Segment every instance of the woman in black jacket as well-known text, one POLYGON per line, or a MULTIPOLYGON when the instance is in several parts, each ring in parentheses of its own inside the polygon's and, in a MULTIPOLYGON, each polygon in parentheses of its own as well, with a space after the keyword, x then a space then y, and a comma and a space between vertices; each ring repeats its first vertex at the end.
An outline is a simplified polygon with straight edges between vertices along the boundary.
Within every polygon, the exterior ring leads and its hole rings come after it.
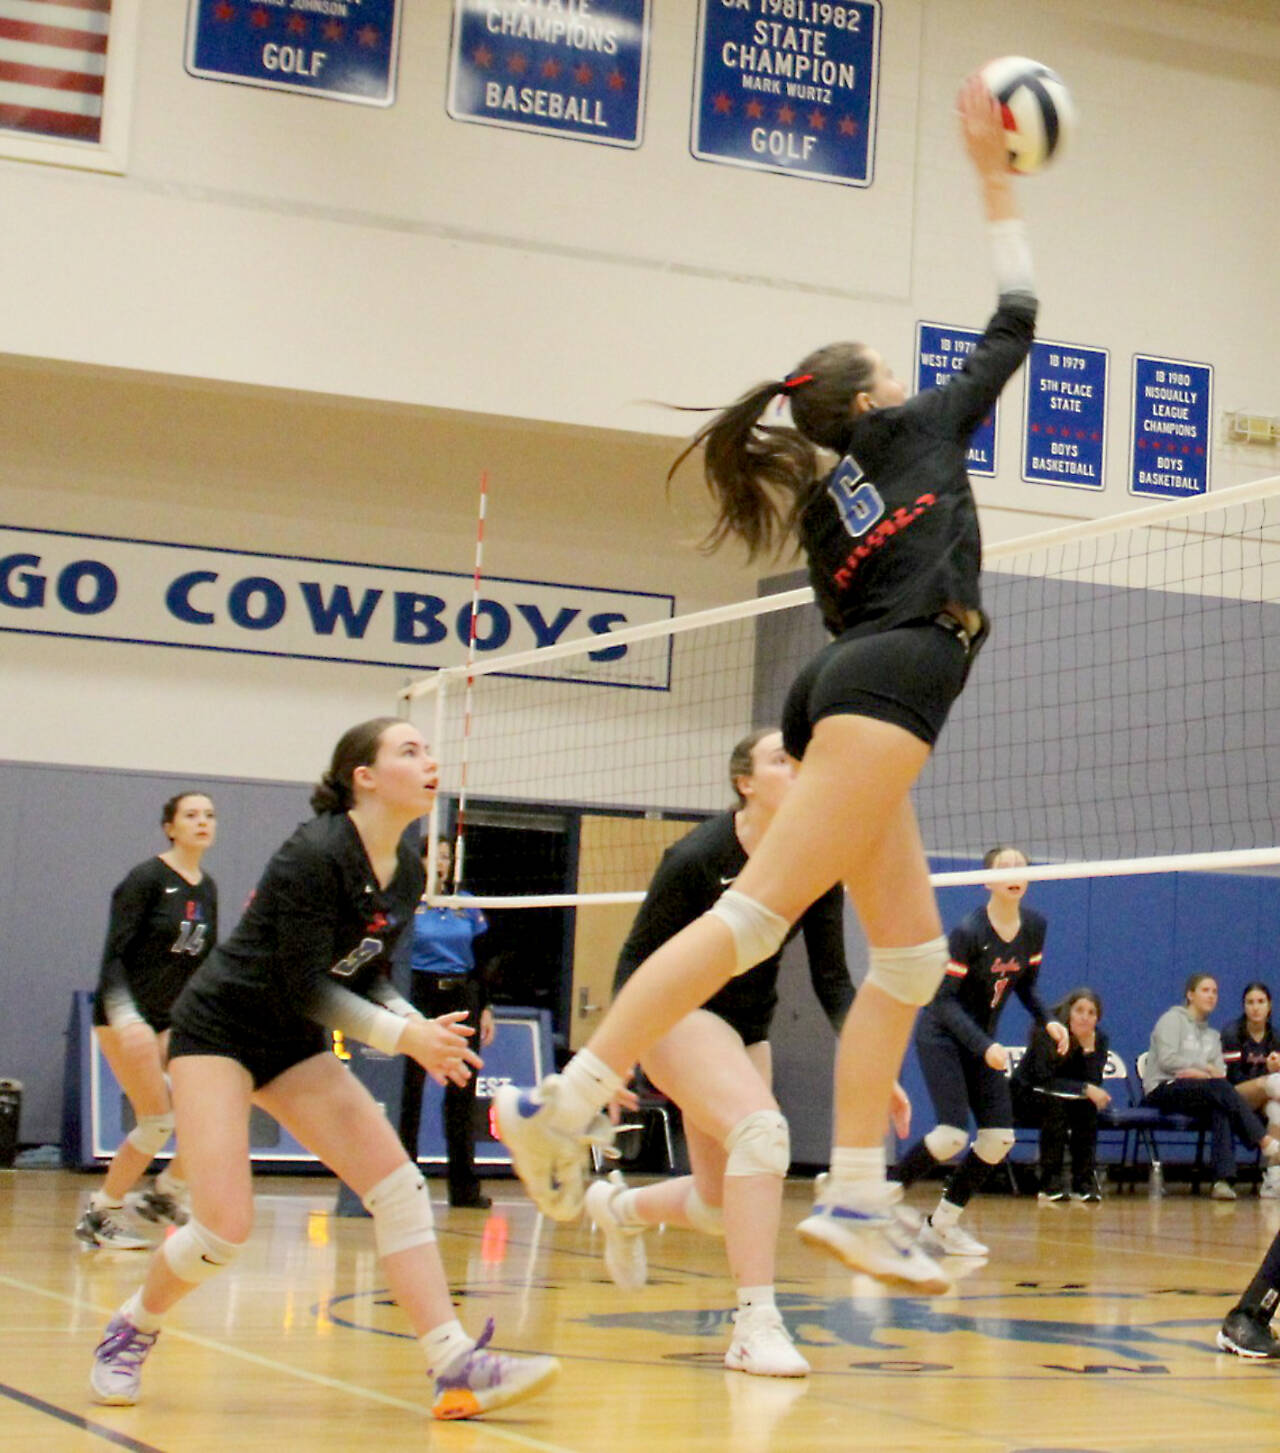
POLYGON ((1107 1108, 1112 1100, 1102 1084, 1109 1048, 1108 1036, 1098 1027, 1103 1003, 1095 991, 1084 986, 1069 993, 1054 1011, 1054 1019, 1066 1025, 1070 1038, 1065 1057, 1043 1027, 1036 1027, 1027 1050, 1014 1072, 1012 1089, 1017 1123, 1040 1128, 1041 1201, 1062 1202, 1069 1198, 1063 1169, 1065 1149, 1070 1142, 1071 1174, 1070 1198, 1091 1203, 1101 1201, 1095 1171, 1098 1112, 1107 1108))

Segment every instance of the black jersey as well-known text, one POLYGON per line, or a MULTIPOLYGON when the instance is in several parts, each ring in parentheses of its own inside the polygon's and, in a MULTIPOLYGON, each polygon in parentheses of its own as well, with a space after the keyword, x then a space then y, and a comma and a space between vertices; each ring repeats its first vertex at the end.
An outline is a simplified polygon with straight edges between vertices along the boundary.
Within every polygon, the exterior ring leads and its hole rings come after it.
POLYGON ((400 842, 396 870, 386 888, 380 888, 354 824, 346 813, 321 815, 301 825, 271 859, 238 926, 187 985, 172 1013, 175 1028, 202 1040, 233 1040, 249 1049, 315 1039, 315 1026, 322 1025, 364 1041, 370 1004, 401 1002, 389 983, 392 955, 425 887, 424 869, 415 848, 400 842))
POLYGON ((1088 1052, 1072 1037, 1066 1056, 1059 1054, 1057 1045, 1043 1026, 1036 1025, 1026 1051, 1012 1073, 1012 1084, 1028 1091, 1040 1090, 1051 1093, 1070 1095, 1082 1094, 1087 1083, 1101 1088, 1109 1052, 1109 1039, 1102 1029, 1096 1029, 1094 1049, 1088 1052))
POLYGON ((133 869, 113 891, 95 1006, 95 1022, 118 1026, 141 1018, 158 1031, 168 1027, 171 1007, 187 980, 213 949, 217 933, 217 891, 215 881, 207 873, 194 885, 159 857, 153 857, 133 869))
POLYGON ((976 909, 951 931, 948 939, 949 961, 937 993, 922 1019, 921 1032, 927 1034, 946 1033, 977 1055, 983 1055, 994 1041, 997 1022, 1011 990, 1017 995, 1039 1026, 1047 1023, 1048 1015, 1035 987, 1041 964, 1047 925, 1043 915, 1023 907, 1020 928, 1012 940, 1007 942, 993 929, 985 906, 976 909))
POLYGON ((1034 334, 1036 302, 1028 293, 1004 294, 978 345, 945 387, 921 392, 899 406, 864 413, 852 423, 846 455, 815 491, 800 514, 798 532, 809 563, 810 577, 825 624, 833 634, 889 629, 910 621, 930 620, 952 602, 966 609, 980 609, 981 542, 977 515, 965 467, 970 438, 1030 349, 1034 334))
MULTIPOLYGON (((748 858, 736 835, 733 812, 725 812, 702 823, 665 851, 619 957, 614 986, 616 991, 651 953, 710 908, 739 875, 748 858)), ((787 942, 799 932, 804 934, 812 985, 827 1017, 838 1032, 855 994, 845 958, 843 931, 843 888, 838 884, 817 900, 789 931, 787 942)), ((775 954, 729 982, 702 1006, 735 1024, 761 1025, 763 1038, 777 1003, 777 986, 782 947, 775 954)))
POLYGON ((1268 1020, 1262 1040, 1254 1040, 1248 1032, 1243 1020, 1238 1020, 1221 1033, 1222 1053, 1229 1081, 1234 1084, 1268 1075, 1267 1055, 1280 1050, 1280 1043, 1268 1020))

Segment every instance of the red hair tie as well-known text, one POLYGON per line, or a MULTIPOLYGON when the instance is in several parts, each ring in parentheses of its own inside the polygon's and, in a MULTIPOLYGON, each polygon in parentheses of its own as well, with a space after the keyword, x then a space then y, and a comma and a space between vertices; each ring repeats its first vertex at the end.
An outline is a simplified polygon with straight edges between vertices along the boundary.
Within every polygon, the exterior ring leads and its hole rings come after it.
POLYGON ((791 377, 785 380, 781 386, 781 391, 788 395, 794 392, 796 388, 804 384, 813 380, 814 376, 811 374, 804 374, 791 377))

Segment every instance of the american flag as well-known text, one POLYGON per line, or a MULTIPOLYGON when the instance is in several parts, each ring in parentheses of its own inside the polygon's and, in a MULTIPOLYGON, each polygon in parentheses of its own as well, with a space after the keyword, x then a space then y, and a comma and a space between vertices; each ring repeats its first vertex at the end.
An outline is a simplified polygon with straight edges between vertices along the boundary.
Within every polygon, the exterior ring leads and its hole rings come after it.
POLYGON ((63 138, 92 142, 100 142, 111 0, 0 0, 0 127, 30 136, 63 138))

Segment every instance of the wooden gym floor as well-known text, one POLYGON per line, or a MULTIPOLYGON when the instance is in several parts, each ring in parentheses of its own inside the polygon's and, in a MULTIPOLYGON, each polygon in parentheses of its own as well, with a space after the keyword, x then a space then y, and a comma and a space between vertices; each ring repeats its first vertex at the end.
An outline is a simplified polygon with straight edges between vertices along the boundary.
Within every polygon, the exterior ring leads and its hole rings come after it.
MULTIPOLYGON (((1280 1448, 1280 1364, 1248 1364, 1215 1352, 1213 1335, 1280 1221, 1280 1202, 1215 1203, 1175 1187, 1164 1200, 1113 1194, 1100 1207, 1038 1206, 1032 1197, 980 1197, 965 1223, 993 1245, 990 1260, 967 1266, 954 1294, 937 1300, 885 1294, 807 1252, 789 1232, 811 1198, 807 1183, 789 1182, 779 1266, 780 1306, 815 1372, 805 1381, 754 1379, 721 1368, 732 1296, 719 1244, 678 1230, 649 1236, 650 1286, 627 1297, 606 1281, 592 1230, 540 1220, 512 1181, 492 1181, 493 1212, 452 1211, 436 1200, 440 1243, 465 1326, 478 1332, 487 1314, 497 1318, 496 1347, 555 1352, 565 1373, 549 1394, 478 1423, 434 1424, 419 1352, 383 1287, 367 1221, 334 1218, 332 1181, 264 1178, 252 1246, 226 1276, 199 1291, 174 1315, 146 1369, 143 1403, 132 1409, 98 1409, 85 1395, 89 1355, 108 1314, 139 1282, 145 1254, 80 1251, 70 1232, 94 1179, 60 1171, 0 1172, 0 1450, 39 1453, 120 1448, 146 1453, 360 1449, 428 1445, 445 1453, 574 1453, 849 1449, 1002 1453, 1019 1450, 1229 1451, 1280 1448)), ((926 1208, 937 1191, 924 1186, 912 1198, 926 1208)))

